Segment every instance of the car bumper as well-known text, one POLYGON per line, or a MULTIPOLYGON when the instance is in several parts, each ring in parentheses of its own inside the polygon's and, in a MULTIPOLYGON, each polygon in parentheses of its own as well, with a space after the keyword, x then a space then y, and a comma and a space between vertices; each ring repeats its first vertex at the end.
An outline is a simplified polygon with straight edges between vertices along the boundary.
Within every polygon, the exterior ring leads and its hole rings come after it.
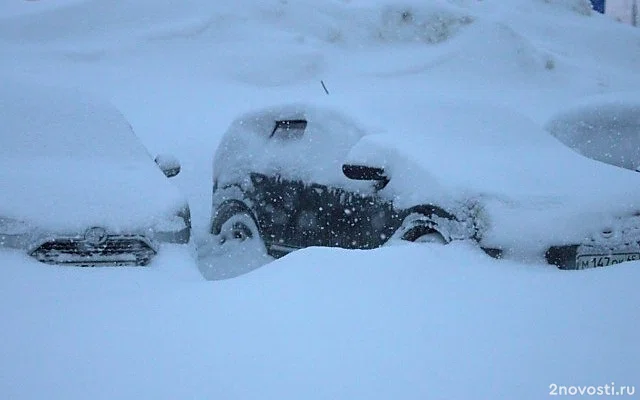
POLYGON ((30 256, 41 262, 49 264, 81 266, 147 266, 157 253, 158 247, 153 241, 142 235, 109 235, 100 243, 93 243, 80 236, 63 237, 59 236, 50 237, 35 243, 26 251, 30 256))
POLYGON ((611 247, 609 246, 582 244, 578 245, 553 246, 547 250, 545 257, 548 263, 557 266, 561 269, 571 270, 586 269, 611 266, 619 264, 624 262, 640 260, 640 243, 632 243, 624 245, 611 247))
POLYGON ((22 250, 28 255, 38 261, 49 264, 76 266, 143 266, 148 265, 157 253, 162 243, 172 243, 181 244, 188 243, 190 239, 190 226, 186 226, 176 231, 156 231, 149 229, 124 233, 115 233, 106 235, 100 242, 94 243, 86 238, 86 234, 71 233, 31 232, 20 235, 8 235, 0 236, 0 248, 10 248, 22 250))

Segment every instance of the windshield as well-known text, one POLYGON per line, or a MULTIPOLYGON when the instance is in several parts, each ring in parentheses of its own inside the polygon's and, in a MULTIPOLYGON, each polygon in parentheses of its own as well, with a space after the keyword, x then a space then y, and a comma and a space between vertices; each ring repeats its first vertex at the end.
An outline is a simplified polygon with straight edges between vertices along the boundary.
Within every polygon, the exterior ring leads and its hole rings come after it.
POLYGON ((88 97, 78 92, 37 88, 29 86, 4 83, 0 97, 0 119, 2 126, 0 133, 0 158, 32 156, 37 157, 72 158, 97 157, 124 160, 138 158, 143 154, 148 157, 146 150, 139 142, 125 118, 114 108, 108 104, 88 97))

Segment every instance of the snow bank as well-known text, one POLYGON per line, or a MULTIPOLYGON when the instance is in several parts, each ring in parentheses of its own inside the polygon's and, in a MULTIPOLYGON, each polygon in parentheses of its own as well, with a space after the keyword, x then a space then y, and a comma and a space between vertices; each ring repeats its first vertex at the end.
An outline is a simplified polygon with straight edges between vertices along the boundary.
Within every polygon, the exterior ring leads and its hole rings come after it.
POLYGON ((381 23, 378 34, 381 40, 387 43, 402 43, 421 42, 429 44, 439 43, 447 40, 453 36, 463 27, 473 22, 473 17, 464 13, 459 9, 439 3, 425 4, 421 2, 415 2, 411 4, 391 4, 383 7, 381 13, 381 23))
POLYGON ((18 40, 27 44, 48 44, 65 41, 83 42, 94 41, 108 42, 126 39, 127 35, 145 33, 150 28, 171 19, 179 19, 187 15, 191 15, 201 9, 192 2, 176 7, 173 2, 166 0, 158 0, 151 2, 104 2, 97 0, 65 0, 61 2, 57 1, 53 5, 46 1, 28 2, 24 1, 19 4, 11 5, 0 13, 0 36, 5 40, 18 40), (59 26, 64 20, 64 30, 59 26))
POLYGON ((8 322, 0 334, 0 392, 7 398, 37 398, 46 392, 48 397, 72 399, 152 398, 159 399, 196 398, 416 399, 433 398, 502 398, 539 399, 549 395, 549 384, 570 385, 636 385, 639 350, 637 344, 639 263, 631 263, 612 268, 569 273, 540 265, 530 266, 494 261, 475 248, 459 244, 450 247, 409 245, 366 251, 315 248, 299 251, 242 277, 216 282, 201 281, 181 248, 166 248, 158 254, 156 267, 149 269, 63 269, 32 263, 14 255, 4 255, 0 318, 8 322))
POLYGON ((234 41, 233 36, 244 37, 254 29, 264 29, 294 33, 298 40, 311 40, 337 44, 361 45, 365 43, 437 43, 447 40, 473 21, 473 17, 467 14, 460 8, 443 1, 432 4, 407 1, 401 4, 384 1, 363 6, 344 3, 316 4, 273 1, 265 4, 247 0, 242 1, 236 6, 208 4, 204 2, 191 2, 178 6, 167 0, 135 3, 121 2, 104 3, 92 0, 66 2, 49 7, 23 5, 5 10, 0 16, 3 21, 0 31, 0 39, 25 41, 31 44, 58 43, 69 41, 84 43, 110 43, 110 49, 117 40, 131 45, 148 39, 155 40, 186 39, 199 36, 234 41), (54 29, 59 20, 67 21, 64 29, 54 29), (232 28, 238 23, 242 24, 244 31, 232 28), (22 28, 27 25, 36 26, 26 31, 22 28))
POLYGON ((446 41, 457 34, 463 27, 473 22, 473 17, 460 8, 445 1, 433 2, 428 4, 416 1, 392 2, 384 0, 361 4, 345 2, 341 3, 307 4, 296 2, 285 2, 257 6, 258 13, 253 13, 252 17, 256 20, 285 31, 294 33, 298 41, 324 42, 333 45, 362 48, 372 46, 415 43, 424 44, 434 44, 446 41))

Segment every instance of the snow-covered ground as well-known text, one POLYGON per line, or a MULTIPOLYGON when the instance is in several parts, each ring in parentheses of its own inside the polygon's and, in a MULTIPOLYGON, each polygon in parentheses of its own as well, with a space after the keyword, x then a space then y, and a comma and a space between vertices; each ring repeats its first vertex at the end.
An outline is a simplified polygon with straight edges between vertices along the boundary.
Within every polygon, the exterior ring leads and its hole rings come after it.
MULTIPOLYGON (((165 246, 149 268, 67 269, 37 263, 12 250, 0 253, 0 317, 4 322, 0 340, 0 395, 4 398, 443 398, 545 398, 553 385, 640 385, 639 262, 584 272, 565 272, 546 265, 494 260, 464 243, 446 247, 407 245, 368 251, 313 249, 299 251, 245 275, 222 281, 205 281, 197 270, 194 246, 165 246)), ((415 118, 425 97, 472 100, 513 108, 543 126, 555 113, 586 98, 603 95, 621 96, 640 91, 640 31, 590 11, 586 0, 488 0, 390 1, 243 0, 228 2, 150 0, 105 2, 97 0, 36 1, 0 0, 0 76, 84 89, 109 100, 121 110, 151 153, 172 153, 182 160, 183 172, 174 180, 188 198, 192 209, 195 242, 204 237, 210 213, 213 152, 232 119, 252 109, 292 102, 313 103, 345 110, 372 132, 394 134, 393 116, 415 118)))
POLYGON ((0 353, 0 386, 4 398, 125 398, 318 399, 545 398, 551 385, 628 385, 637 383, 640 352, 637 342, 638 279, 639 263, 581 273, 561 272, 552 267, 496 262, 469 246, 434 247, 411 245, 367 251, 352 251, 316 248, 299 251, 246 275, 224 281, 204 282, 196 271, 184 264, 188 254, 181 249, 166 251, 151 269, 63 269, 26 262, 15 254, 3 256, 2 302, 0 308, 4 323, 0 353))

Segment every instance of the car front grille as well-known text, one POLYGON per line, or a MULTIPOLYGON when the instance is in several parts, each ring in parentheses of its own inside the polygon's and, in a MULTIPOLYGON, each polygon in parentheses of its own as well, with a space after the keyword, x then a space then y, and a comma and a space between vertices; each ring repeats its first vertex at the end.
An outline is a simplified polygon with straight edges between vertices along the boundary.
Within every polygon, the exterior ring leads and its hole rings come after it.
POLYGON ((97 245, 87 242, 84 238, 68 237, 51 239, 41 244, 29 254, 39 261, 50 264, 57 264, 81 266, 128 266, 135 265, 140 266, 147 265, 154 256, 156 252, 147 239, 141 235, 109 235, 103 243, 97 245))

